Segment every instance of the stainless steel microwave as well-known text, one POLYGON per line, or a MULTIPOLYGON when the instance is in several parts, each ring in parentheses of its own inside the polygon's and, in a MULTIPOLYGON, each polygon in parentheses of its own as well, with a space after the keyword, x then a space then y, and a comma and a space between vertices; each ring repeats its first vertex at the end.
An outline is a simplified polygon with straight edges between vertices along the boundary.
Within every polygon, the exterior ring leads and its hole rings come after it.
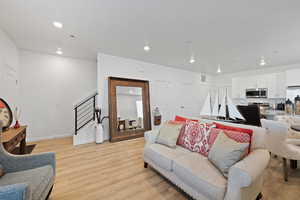
POLYGON ((268 96, 268 89, 266 88, 256 88, 252 89, 252 88, 250 89, 246 89, 246 98, 267 98, 268 96))

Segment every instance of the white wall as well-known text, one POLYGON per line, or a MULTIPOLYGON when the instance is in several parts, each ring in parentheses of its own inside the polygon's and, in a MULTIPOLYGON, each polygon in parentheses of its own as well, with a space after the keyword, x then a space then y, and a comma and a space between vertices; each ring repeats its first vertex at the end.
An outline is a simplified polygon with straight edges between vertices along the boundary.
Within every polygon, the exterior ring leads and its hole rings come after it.
MULTIPOLYGON (((199 116, 202 105, 207 95, 210 85, 211 77, 207 77, 207 83, 202 83, 200 79, 201 74, 188 71, 152 64, 130 59, 101 54, 98 54, 98 90, 100 95, 99 99, 99 103, 103 110, 103 114, 108 115, 108 78, 109 76, 149 80, 150 84, 150 94, 151 112, 157 105, 162 113, 163 120, 173 119, 176 114, 188 116, 199 116)), ((109 138, 108 120, 104 123, 105 139, 109 138)))
POLYGON ((11 40, 7 34, 0 29, 0 98, 3 98, 10 106, 12 110, 12 112, 17 104, 18 106, 19 98, 19 89, 18 91, 19 85, 18 81, 19 73, 19 59, 18 50, 16 46, 12 40, 11 40))
POLYGON ((73 135, 74 131, 74 116, 73 105, 83 98, 96 91, 96 75, 97 69, 95 61, 82 60, 27 51, 21 49, 20 54, 20 76, 21 114, 21 124, 28 124, 28 140, 38 140, 42 139, 69 136, 73 135))

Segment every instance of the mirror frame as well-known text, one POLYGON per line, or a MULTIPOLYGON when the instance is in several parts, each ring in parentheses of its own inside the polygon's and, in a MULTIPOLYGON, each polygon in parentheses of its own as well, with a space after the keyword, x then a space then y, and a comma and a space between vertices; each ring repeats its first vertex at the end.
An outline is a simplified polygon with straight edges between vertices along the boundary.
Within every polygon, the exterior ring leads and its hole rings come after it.
POLYGON ((108 91, 109 113, 109 122, 110 142, 114 142, 131 139, 141 137, 143 137, 145 131, 151 130, 151 119, 150 104, 149 85, 149 81, 145 80, 129 79, 125 78, 113 77, 108 77, 108 91), (143 119, 144 125, 144 129, 136 129, 125 131, 120 132, 117 128, 118 124, 117 117, 117 103, 116 88, 117 86, 132 87, 138 87, 142 88, 143 113, 144 118, 143 119))

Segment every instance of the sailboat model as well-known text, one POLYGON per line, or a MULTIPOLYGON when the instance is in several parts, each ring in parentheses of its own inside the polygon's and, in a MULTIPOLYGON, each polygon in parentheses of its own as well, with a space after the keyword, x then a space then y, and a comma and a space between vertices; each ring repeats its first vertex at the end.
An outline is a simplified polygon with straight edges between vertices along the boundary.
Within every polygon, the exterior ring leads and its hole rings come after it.
POLYGON ((219 116, 221 117, 225 117, 226 120, 232 119, 235 120, 245 120, 245 118, 241 115, 236 106, 237 105, 234 105, 230 97, 228 97, 227 92, 227 88, 226 90, 226 95, 224 97, 220 107, 219 116))
POLYGON ((205 101, 204 106, 203 106, 201 111, 200 114, 202 116, 211 116, 212 114, 212 106, 211 97, 210 93, 209 93, 205 101))
POLYGON ((220 104, 219 99, 219 91, 217 95, 216 94, 214 105, 212 106, 211 96, 209 93, 207 97, 200 113, 201 116, 208 117, 211 119, 214 118, 223 118, 227 120, 231 119, 234 120, 245 120, 243 116, 241 115, 236 106, 235 106, 230 98, 227 94, 227 90, 226 89, 226 94, 222 100, 220 104))

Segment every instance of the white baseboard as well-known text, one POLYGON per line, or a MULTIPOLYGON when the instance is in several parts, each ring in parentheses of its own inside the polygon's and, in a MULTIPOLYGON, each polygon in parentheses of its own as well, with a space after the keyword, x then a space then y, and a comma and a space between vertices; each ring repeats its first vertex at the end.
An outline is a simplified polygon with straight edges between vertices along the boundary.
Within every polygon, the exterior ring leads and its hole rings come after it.
POLYGON ((26 140, 28 142, 34 142, 43 140, 52 139, 62 138, 66 137, 70 137, 74 134, 66 133, 68 134, 51 135, 49 136, 43 136, 31 137, 27 137, 26 140))

